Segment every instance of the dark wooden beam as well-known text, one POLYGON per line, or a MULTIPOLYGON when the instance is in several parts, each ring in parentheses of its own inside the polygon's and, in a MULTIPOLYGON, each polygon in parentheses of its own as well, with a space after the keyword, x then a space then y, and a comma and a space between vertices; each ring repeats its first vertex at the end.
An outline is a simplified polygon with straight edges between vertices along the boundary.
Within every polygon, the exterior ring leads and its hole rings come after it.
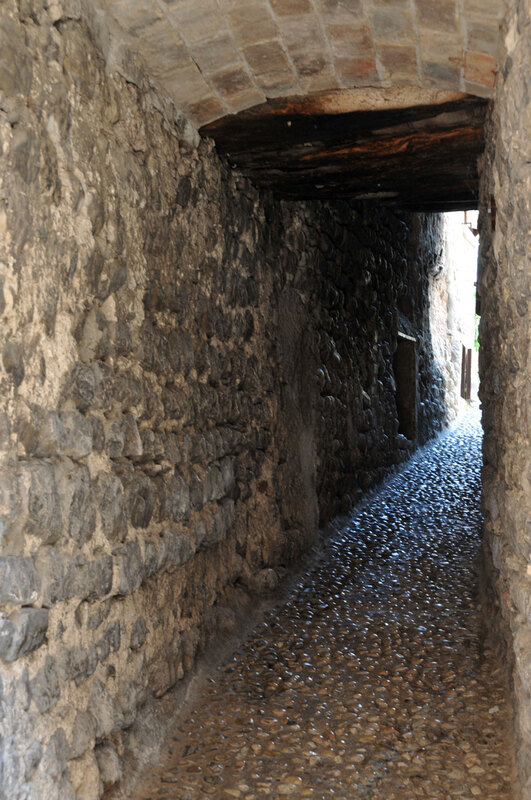
POLYGON ((487 101, 473 96, 437 105, 332 114, 314 112, 311 106, 301 104, 302 111, 293 103, 283 105, 276 101, 238 115, 226 117, 204 127, 200 132, 215 139, 217 149, 256 184, 272 190, 277 196, 290 199, 326 199, 344 197, 376 200, 405 208, 436 210, 471 208, 477 206, 478 184, 477 160, 484 147, 483 130, 487 101))

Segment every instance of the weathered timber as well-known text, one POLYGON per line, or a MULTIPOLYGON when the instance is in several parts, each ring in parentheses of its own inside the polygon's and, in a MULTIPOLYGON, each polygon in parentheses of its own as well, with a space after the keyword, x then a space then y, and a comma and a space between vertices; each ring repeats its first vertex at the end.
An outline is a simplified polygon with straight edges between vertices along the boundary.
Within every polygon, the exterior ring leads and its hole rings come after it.
POLYGON ((484 147, 483 129, 487 100, 475 97, 464 96, 452 101, 433 105, 321 114, 318 105, 307 100, 271 101, 247 112, 223 118, 202 128, 201 133, 214 138, 218 150, 258 185, 272 190, 277 196, 289 199, 346 197, 370 199, 404 208, 435 210, 470 208, 477 205, 478 179, 477 160, 484 147))

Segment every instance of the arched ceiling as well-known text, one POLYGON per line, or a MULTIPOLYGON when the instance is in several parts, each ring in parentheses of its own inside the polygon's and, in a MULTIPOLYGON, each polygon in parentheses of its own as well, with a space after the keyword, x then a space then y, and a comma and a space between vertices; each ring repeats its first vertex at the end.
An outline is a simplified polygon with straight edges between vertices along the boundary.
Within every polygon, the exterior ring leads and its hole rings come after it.
MULTIPOLYGON (((147 69, 183 112, 243 170, 284 197, 337 195, 339 176, 346 163, 351 175, 356 163, 385 156, 386 140, 391 140, 388 155, 391 160, 407 153, 427 162, 438 154, 454 162, 453 176, 465 166, 466 184, 477 182, 475 163, 482 146, 482 118, 494 85, 504 0, 107 0, 106 8, 145 62, 147 69), (372 153, 366 144, 370 139, 376 147, 372 153)), ((391 181, 374 180, 358 185, 348 178, 339 193, 357 196, 377 193, 395 202, 407 204, 402 189, 393 189, 391 181)), ((458 208, 471 205, 471 192, 462 191, 458 208)))

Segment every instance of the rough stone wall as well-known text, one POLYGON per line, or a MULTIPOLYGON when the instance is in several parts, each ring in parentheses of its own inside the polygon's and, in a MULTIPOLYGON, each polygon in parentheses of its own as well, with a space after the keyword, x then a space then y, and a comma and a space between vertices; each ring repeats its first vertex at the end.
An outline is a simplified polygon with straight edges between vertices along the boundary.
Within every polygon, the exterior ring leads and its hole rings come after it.
POLYGON ((395 215, 382 208, 340 205, 327 207, 326 236, 316 243, 321 252, 319 269, 313 271, 317 278, 312 305, 318 308, 316 324, 318 348, 316 355, 320 395, 316 409, 318 416, 318 493, 322 522, 326 522, 336 513, 347 510, 367 488, 381 480, 391 467, 408 456, 417 444, 423 443, 440 429, 445 416, 444 389, 441 375, 434 363, 429 320, 429 288, 442 248, 442 218, 438 215, 395 215), (393 363, 398 331, 416 338, 417 375, 417 432, 414 441, 398 434, 396 379, 393 363))
POLYGON ((531 395, 530 303, 531 144, 529 134, 531 123, 531 96, 529 80, 529 62, 531 55, 531 20, 529 3, 525 1, 509 5, 505 31, 506 58, 498 80, 496 99, 490 123, 487 154, 483 165, 482 198, 480 213, 480 291, 482 316, 480 326, 480 397, 483 405, 484 447, 483 507, 485 519, 485 552, 489 597, 488 611, 510 665, 514 697, 517 749, 516 755, 522 800, 531 798, 531 491, 530 402, 531 395))
MULTIPOLYGON (((432 369, 427 322, 427 272, 439 231, 438 217, 398 217, 382 210, 276 203, 230 172, 131 60, 121 69, 128 77, 106 71, 97 19, 88 23, 74 4, 2 0, 0 7, 0 307, 1 322, 0 419, 0 796, 16 800, 93 800, 119 781, 132 752, 138 760, 139 719, 152 720, 211 636, 232 626, 238 597, 273 586, 284 567, 312 544, 318 522, 318 498, 325 518, 335 510, 338 489, 353 492, 377 479, 412 448, 398 435, 391 361, 399 324, 419 336, 419 440, 440 424, 441 400, 432 369)), ((149 738, 155 743, 162 730, 153 722, 149 738)))

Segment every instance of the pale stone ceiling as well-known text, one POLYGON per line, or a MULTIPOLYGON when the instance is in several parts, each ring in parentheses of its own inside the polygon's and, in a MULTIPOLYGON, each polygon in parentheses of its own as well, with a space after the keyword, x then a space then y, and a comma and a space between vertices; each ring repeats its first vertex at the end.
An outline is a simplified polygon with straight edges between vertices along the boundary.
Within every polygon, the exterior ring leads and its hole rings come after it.
POLYGON ((307 95, 317 91, 366 87, 383 88, 412 87, 456 91, 489 98, 494 83, 503 0, 106 0, 106 8, 129 39, 130 46, 141 55, 149 71, 177 105, 198 126, 261 104, 268 98, 307 95))

